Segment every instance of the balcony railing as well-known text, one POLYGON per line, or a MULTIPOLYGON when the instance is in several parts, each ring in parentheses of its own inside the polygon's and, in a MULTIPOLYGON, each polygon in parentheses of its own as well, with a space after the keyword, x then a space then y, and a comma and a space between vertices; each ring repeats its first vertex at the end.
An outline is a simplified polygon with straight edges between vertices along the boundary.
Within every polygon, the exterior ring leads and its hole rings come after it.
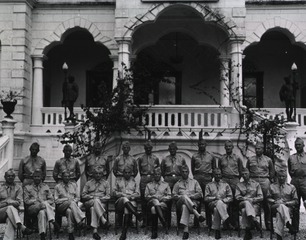
MULTIPOLYGON (((145 117, 144 117, 143 121, 148 128, 219 128, 225 129, 233 127, 237 124, 235 114, 233 112, 231 107, 221 107, 214 105, 206 105, 202 106, 196 105, 154 105, 156 106, 149 107, 145 117)), ((43 124, 44 130, 48 130, 52 132, 60 130, 62 133, 64 130, 64 109, 60 107, 52 107, 48 108, 42 108, 43 124)), ((265 108, 258 111, 262 115, 272 120, 278 114, 281 118, 285 118, 284 109, 282 108, 265 108)), ((306 109, 298 108, 297 111, 297 121, 301 128, 306 128, 306 109)), ((74 108, 76 118, 80 120, 84 119, 84 111, 80 108, 74 108)))

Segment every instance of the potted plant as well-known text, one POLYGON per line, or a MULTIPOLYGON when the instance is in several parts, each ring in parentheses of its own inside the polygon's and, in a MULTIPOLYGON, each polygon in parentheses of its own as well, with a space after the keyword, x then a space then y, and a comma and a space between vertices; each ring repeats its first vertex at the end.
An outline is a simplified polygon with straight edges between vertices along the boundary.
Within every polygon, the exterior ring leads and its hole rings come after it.
POLYGON ((3 106, 3 110, 7 115, 4 117, 6 118, 10 118, 10 119, 14 118, 10 115, 14 112, 16 104, 17 104, 17 100, 23 98, 22 94, 23 90, 17 91, 13 90, 9 89, 11 90, 2 90, 0 94, 0 95, 1 102, 3 106))

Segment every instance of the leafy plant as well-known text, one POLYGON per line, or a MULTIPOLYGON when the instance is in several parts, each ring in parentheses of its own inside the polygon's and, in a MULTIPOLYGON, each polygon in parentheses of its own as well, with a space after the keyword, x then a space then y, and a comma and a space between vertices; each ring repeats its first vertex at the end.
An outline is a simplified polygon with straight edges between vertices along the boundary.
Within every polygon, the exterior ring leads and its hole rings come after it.
MULTIPOLYGON (((110 139, 115 136, 119 136, 123 133, 130 133, 132 129, 138 130, 146 124, 142 121, 147 111, 148 107, 140 106, 134 102, 134 95, 133 86, 137 80, 143 79, 144 73, 134 68, 128 69, 124 65, 124 74, 117 79, 118 84, 113 90, 112 92, 108 92, 104 89, 103 96, 104 101, 100 101, 100 106, 95 107, 89 106, 82 106, 85 117, 83 120, 79 121, 74 132, 67 132, 60 136, 59 137, 60 142, 64 144, 69 143, 75 143, 75 149, 74 156, 83 156, 90 153, 93 143, 98 141, 102 143, 102 152, 108 151, 105 148, 110 139)), ((145 75, 147 79, 151 76, 145 75)), ((143 94, 145 91, 141 91, 143 94)))
POLYGON ((14 101, 20 99, 24 98, 23 97, 23 89, 16 91, 18 90, 14 90, 8 89, 10 90, 2 90, 0 94, 0 100, 3 101, 14 101))

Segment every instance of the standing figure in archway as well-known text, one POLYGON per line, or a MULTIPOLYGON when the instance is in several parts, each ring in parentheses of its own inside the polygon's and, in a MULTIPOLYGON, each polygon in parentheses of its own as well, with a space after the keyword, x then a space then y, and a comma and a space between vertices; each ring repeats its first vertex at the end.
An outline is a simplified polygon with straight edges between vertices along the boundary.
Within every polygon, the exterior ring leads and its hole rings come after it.
MULTIPOLYGON (((68 83, 66 80, 63 84, 62 89, 63 93, 63 97, 62 104, 64 105, 65 109, 68 108, 69 112, 70 115, 69 115, 68 119, 72 119, 74 118, 74 114, 73 110, 74 104, 78 97, 79 92, 79 88, 77 84, 75 83, 75 79, 73 76, 69 76, 68 79, 68 83)), ((66 114, 66 111, 65 112, 66 114)))
POLYGON ((279 92, 280 100, 285 102, 286 109, 287 121, 295 121, 292 116, 294 111, 295 101, 295 95, 294 86, 291 82, 291 80, 289 77, 285 77, 284 80, 285 80, 285 84, 283 84, 279 92))

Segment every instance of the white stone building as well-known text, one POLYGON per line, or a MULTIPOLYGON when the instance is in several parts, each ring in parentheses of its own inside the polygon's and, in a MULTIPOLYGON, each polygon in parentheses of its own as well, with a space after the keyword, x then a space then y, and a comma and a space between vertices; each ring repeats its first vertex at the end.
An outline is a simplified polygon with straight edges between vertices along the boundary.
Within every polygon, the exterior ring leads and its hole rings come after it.
MULTIPOLYGON (((29 145, 36 140, 42 145, 40 155, 46 159, 49 168, 53 167, 55 160, 62 156, 62 146, 58 141, 57 135, 64 132, 64 109, 61 105, 62 95, 61 87, 65 77, 62 67, 65 62, 69 66, 68 73, 74 75, 80 90, 78 99, 75 105, 79 118, 82 114, 80 104, 94 105, 98 87, 102 82, 109 90, 116 86, 116 77, 121 69, 122 62, 128 65, 142 56, 167 65, 168 76, 173 84, 160 84, 154 88, 153 98, 154 106, 150 108, 148 128, 155 132, 154 141, 157 146, 153 149, 160 157, 166 153, 168 143, 174 140, 178 142, 180 153, 189 158, 196 148, 196 140, 201 129, 207 133, 208 150, 222 153, 224 140, 230 138, 237 141, 237 134, 231 132, 238 120, 230 95, 237 91, 243 99, 243 103, 255 108, 263 108, 269 111, 268 115, 273 115, 284 111, 284 105, 279 99, 278 93, 285 76, 292 75, 291 66, 295 63, 297 67, 296 80, 299 86, 296 99, 297 107, 298 135, 303 136, 305 131, 306 83, 306 1, 298 0, 200 0, 196 1, 182 0, 51 0, 0 0, 0 89, 24 89, 24 98, 18 101, 13 117, 16 121, 14 151, 14 166, 18 165, 18 160, 28 154, 29 145), (207 94, 198 94, 198 90, 194 86, 205 90, 207 94), (165 131, 170 132, 170 136, 164 136, 165 131), (183 137, 176 134, 181 130, 183 137), (233 86, 229 92, 228 85, 233 86)), ((137 155, 144 151, 141 144, 146 137, 135 134, 122 137, 129 139, 134 146, 132 152, 137 155)), ((119 151, 119 140, 114 142, 108 155, 117 155, 119 151)), ((5 116, 1 110, 0 117, 5 116)))

